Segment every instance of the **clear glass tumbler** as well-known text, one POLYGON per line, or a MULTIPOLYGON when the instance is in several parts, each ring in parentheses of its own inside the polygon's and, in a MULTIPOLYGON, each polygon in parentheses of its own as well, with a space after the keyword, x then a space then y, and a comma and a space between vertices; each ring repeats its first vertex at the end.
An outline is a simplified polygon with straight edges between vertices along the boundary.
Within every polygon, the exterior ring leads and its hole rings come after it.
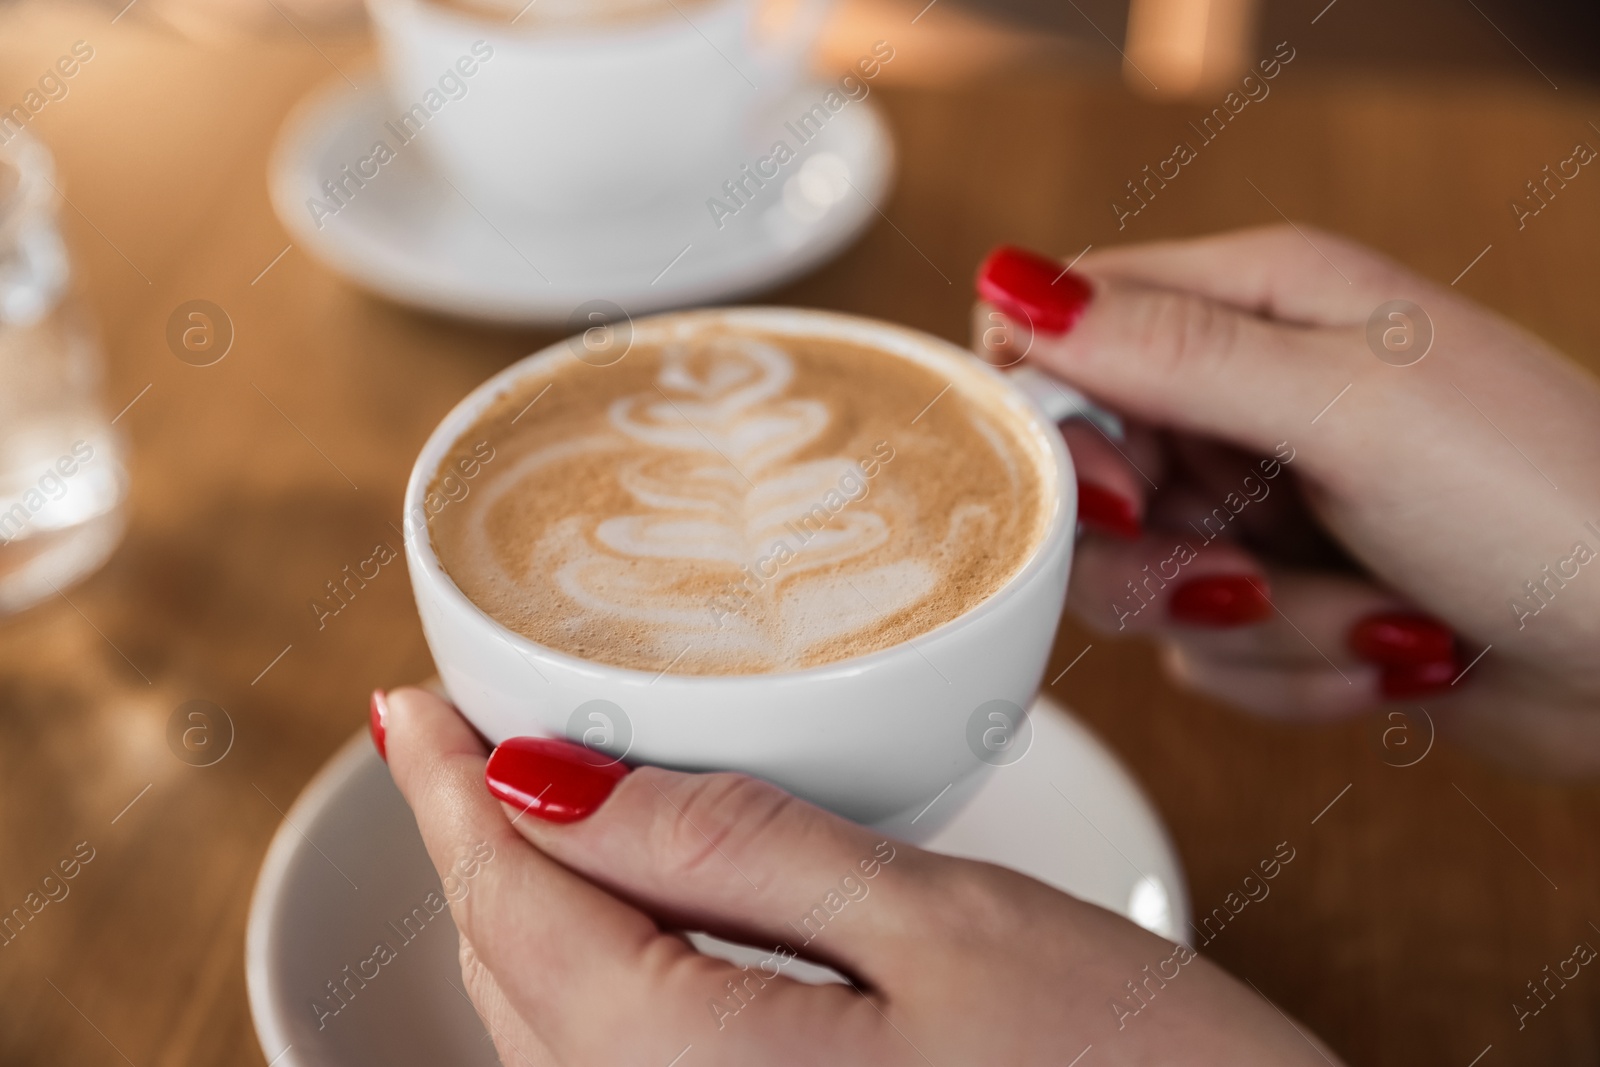
POLYGON ((71 294, 71 264, 57 225, 53 162, 47 148, 21 131, 0 145, 0 614, 19 611, 50 596, 97 569, 113 551, 122 536, 127 482, 122 443, 99 403, 103 358, 90 322, 71 294))

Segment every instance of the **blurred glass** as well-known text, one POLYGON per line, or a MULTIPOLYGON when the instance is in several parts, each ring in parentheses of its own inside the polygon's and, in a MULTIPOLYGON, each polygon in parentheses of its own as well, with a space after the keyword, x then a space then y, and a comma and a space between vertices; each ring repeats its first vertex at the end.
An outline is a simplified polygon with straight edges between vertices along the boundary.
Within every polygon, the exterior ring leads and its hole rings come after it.
POLYGON ((71 264, 57 225, 53 162, 47 150, 27 133, 17 133, 0 148, 0 613, 20 611, 96 570, 113 551, 122 534, 127 483, 121 441, 100 406, 101 353, 86 316, 71 296, 71 264))

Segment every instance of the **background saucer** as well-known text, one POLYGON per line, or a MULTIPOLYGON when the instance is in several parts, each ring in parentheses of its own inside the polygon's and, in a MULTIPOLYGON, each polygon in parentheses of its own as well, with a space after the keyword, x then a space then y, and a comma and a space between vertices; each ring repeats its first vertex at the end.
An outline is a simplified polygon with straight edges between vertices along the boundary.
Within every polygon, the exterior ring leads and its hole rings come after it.
POLYGON ((804 146, 784 123, 822 100, 828 86, 807 86, 773 107, 722 157, 705 160, 704 177, 688 186, 658 191, 649 202, 587 210, 544 210, 492 202, 447 180, 433 168, 421 143, 404 145, 335 214, 314 218, 307 202, 327 199, 323 184, 371 154, 373 143, 400 144, 385 124, 391 106, 380 87, 354 89, 340 79, 301 103, 285 124, 270 166, 269 184, 275 212, 297 242, 338 272, 393 300, 447 314, 514 324, 564 325, 578 305, 601 299, 632 315, 684 305, 725 301, 774 286, 811 269, 837 253, 874 219, 892 175, 893 151, 887 128, 871 101, 849 102, 804 146), (798 155, 720 227, 706 202, 715 196, 728 202, 721 185, 767 154, 780 138, 798 155))
MULTIPOLYGON (((272 842, 259 876, 247 923, 246 968, 251 1010, 264 1054, 273 1067, 340 1067, 380 1063, 393 1067, 496 1065, 495 1052, 463 989, 457 962, 457 935, 446 910, 406 943, 389 926, 441 888, 409 812, 363 729, 340 750, 301 793, 272 842), (344 969, 368 958, 379 940, 397 946, 395 959, 320 1028, 313 1002, 344 969)), ((1080 723, 1043 698, 1031 712, 1033 744, 1017 763, 998 768, 971 802, 925 846, 937 851, 1001 863, 1126 916, 1170 939, 1180 939, 1188 920, 1187 894, 1178 861, 1158 817, 1116 758, 1080 723)))

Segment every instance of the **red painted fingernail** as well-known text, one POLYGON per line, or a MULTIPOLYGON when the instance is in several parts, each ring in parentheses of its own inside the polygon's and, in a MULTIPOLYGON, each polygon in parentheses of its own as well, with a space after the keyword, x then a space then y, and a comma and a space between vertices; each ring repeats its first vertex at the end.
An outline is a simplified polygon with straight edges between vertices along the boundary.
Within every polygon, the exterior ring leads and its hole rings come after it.
POLYGON ((1174 621, 1191 625, 1218 628, 1241 626, 1263 621, 1273 613, 1265 580, 1257 577, 1233 575, 1217 575, 1196 578, 1176 587, 1169 602, 1169 615, 1174 621))
POLYGON ((1390 699, 1409 699, 1436 693, 1449 688, 1460 671, 1460 665, 1454 657, 1448 659, 1419 663, 1387 665, 1382 667, 1380 678, 1380 686, 1383 696, 1390 699))
POLYGON ((1078 520, 1094 530, 1129 540, 1137 539, 1142 533, 1142 526, 1133 501, 1100 485, 1080 479, 1077 483, 1078 520))
POLYGON ((380 757, 386 761, 386 718, 388 713, 386 694, 382 689, 375 689, 371 694, 369 710, 369 726, 373 743, 380 757))
POLYGON ((1059 262, 1014 246, 1001 246, 991 252, 980 267, 976 281, 977 292, 981 298, 995 305, 1010 318, 1031 324, 1035 331, 1058 335, 1067 333, 1076 323, 1092 298, 1092 290, 1082 277, 1067 270, 1059 262))
POLYGON ((606 800, 618 782, 630 772, 628 767, 606 755, 566 741, 533 737, 515 737, 504 742, 491 753, 485 772, 486 785, 495 797, 545 820, 558 823, 569 823, 588 817, 606 800))
POLYGON ((1414 612, 1383 612, 1366 616, 1352 626, 1348 635, 1348 645, 1355 655, 1372 663, 1399 666, 1425 664, 1451 660, 1454 654, 1455 636, 1450 629, 1431 617, 1414 612))

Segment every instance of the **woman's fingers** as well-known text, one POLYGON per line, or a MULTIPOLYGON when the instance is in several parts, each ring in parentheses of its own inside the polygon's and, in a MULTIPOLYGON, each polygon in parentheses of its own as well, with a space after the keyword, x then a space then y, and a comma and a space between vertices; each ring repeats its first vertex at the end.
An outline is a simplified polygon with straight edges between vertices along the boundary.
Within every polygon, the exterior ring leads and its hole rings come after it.
POLYGON ((834 964, 878 987, 888 984, 887 966, 908 966, 915 954, 904 927, 934 858, 814 807, 764 782, 736 774, 685 774, 641 766, 618 781, 603 804, 580 820, 554 824, 540 816, 567 791, 588 788, 575 780, 596 770, 575 767, 578 746, 546 739, 518 738, 502 744, 489 763, 488 778, 524 837, 565 866, 674 925, 709 932, 765 948, 784 946, 800 955, 834 964))
POLYGON ((435 866, 465 892, 448 892, 458 928, 509 1003, 560 1064, 669 1062, 689 1043, 719 1051, 701 1062, 737 1062, 751 1051, 750 1041, 781 1035, 793 1040, 817 1020, 859 1039, 878 1018, 877 1009, 852 990, 805 987, 778 976, 754 978, 730 964, 698 955, 682 938, 662 931, 651 918, 526 844, 484 784, 485 751, 480 740, 448 704, 420 689, 391 691, 385 720, 388 760, 396 782, 413 810, 435 866), (761 1006, 737 1039, 713 1041, 725 1024, 708 1006, 728 996, 728 982, 759 984, 761 1006))
POLYGON ((1160 451, 1149 431, 1130 424, 1126 440, 1112 441, 1098 426, 1086 421, 1074 420, 1060 427, 1075 468, 1078 494, 1078 520, 1091 530, 1123 539, 1138 538, 1144 520, 1151 483, 1147 479, 1161 478, 1162 468, 1160 451))
POLYGON ((694 953, 682 941, 662 935, 648 917, 618 901, 533 850, 513 830, 482 782, 487 751, 472 729, 443 700, 416 688, 389 692, 385 747, 392 776, 415 813, 422 836, 440 876, 454 876, 466 889, 451 906, 461 934, 535 1031, 544 1036, 560 1059, 572 1048, 562 1037, 567 1033, 579 1040, 594 1030, 602 1030, 600 1006, 608 997, 628 1002, 636 998, 635 982, 670 970, 677 959, 694 953), (458 864, 466 856, 480 860, 469 880, 458 864))
MULTIPOLYGON (((1270 587, 1269 604, 1260 622, 1236 626, 1210 626, 1202 620, 1173 620, 1163 629, 1163 636, 1197 656, 1221 663, 1268 667, 1321 667, 1345 674, 1365 704, 1373 703, 1379 694, 1361 668, 1378 662, 1372 658, 1386 653, 1358 640, 1365 619, 1403 613, 1403 605, 1393 596, 1363 579, 1268 567, 1266 586, 1270 587)), ((1453 647, 1447 638, 1439 658, 1451 656, 1453 647)))
POLYGON ((1055 262, 1013 248, 993 253, 978 277, 979 293, 1009 321, 1030 362, 1118 410, 1163 428, 1212 436, 1257 453, 1271 454, 1284 442, 1302 438, 1310 422, 1352 381, 1380 366, 1362 342, 1362 326, 1320 328, 1280 324, 1206 296, 1107 275, 1090 277, 1065 270, 1055 262))
MULTIPOLYGON (((1146 497, 1164 474, 1164 455, 1155 431, 1133 420, 1124 419, 1124 436, 1114 441, 1102 428, 1089 420, 1073 419, 1060 425, 1077 477, 1079 521, 1100 532, 1121 537, 1136 537, 1144 515, 1146 497)), ((972 349, 981 359, 1002 370, 1021 364, 1033 338, 1019 335, 1010 323, 994 306, 981 303, 973 306, 972 349)))
POLYGON ((1212 436, 1262 454, 1271 454, 1281 442, 1302 436, 1311 418, 1364 367, 1360 356, 1373 363, 1353 330, 1328 330, 1275 324, 1198 295, 1105 277, 1092 280, 1093 295, 1075 326, 1066 335, 1036 336, 1029 359, 1112 407, 1167 428, 1212 436))
POLYGON ((1070 587, 1070 607, 1089 625, 1108 633, 1143 633, 1161 639, 1177 680, 1251 710, 1278 716, 1329 717, 1370 708, 1385 701, 1431 698, 1450 691, 1465 662, 1461 645, 1448 629, 1365 579, 1267 566, 1235 543, 1154 533, 1132 543, 1089 537, 1079 546, 1070 587))
POLYGON ((1209 538, 1226 531, 1228 536, 1262 550, 1278 564, 1339 569, 1348 559, 1314 519, 1301 492, 1303 484, 1297 477, 1287 476, 1298 453, 1287 441, 1273 456, 1252 456, 1212 439, 1170 434, 1171 471, 1150 506, 1150 524, 1180 530, 1193 530, 1209 538))
POLYGON ((1322 664, 1287 667, 1269 667, 1209 659, 1177 644, 1164 646, 1161 657, 1170 677, 1181 686, 1266 718, 1312 721, 1345 717, 1369 709, 1374 703, 1371 695, 1374 667, 1341 672, 1322 664))
POLYGON ((1090 277, 1113 277, 1157 287, 1190 291, 1260 316, 1308 325, 1348 325, 1364 323, 1376 305, 1398 297, 1420 298, 1414 277, 1397 264, 1345 238, 1309 227, 1284 224, 1246 229, 1194 239, 1125 245, 1085 254, 1076 267, 1090 277))
POLYGON ((469 997, 489 1033, 503 1067, 558 1067, 558 1062, 535 1032, 531 1029, 478 956, 468 940, 462 935, 459 948, 459 961, 463 981, 469 997))
POLYGON ((1104 634, 1158 633, 1176 624, 1177 619, 1204 619, 1234 625, 1262 621, 1271 616, 1271 587, 1262 564, 1245 549, 1223 538, 1207 543, 1201 536, 1153 530, 1132 541, 1086 536, 1076 550, 1069 587, 1069 605, 1085 623, 1104 634))

